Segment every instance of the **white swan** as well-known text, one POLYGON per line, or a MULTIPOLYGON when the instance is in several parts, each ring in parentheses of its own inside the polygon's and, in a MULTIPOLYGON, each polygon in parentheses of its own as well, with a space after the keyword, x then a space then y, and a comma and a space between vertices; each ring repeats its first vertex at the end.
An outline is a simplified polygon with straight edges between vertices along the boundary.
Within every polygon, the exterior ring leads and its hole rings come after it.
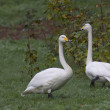
POLYGON ((88 51, 87 55, 86 68, 86 75, 91 79, 91 83, 90 86, 94 86, 96 80, 97 81, 102 82, 104 87, 106 81, 109 81, 110 83, 110 63, 101 62, 93 61, 92 60, 92 28, 90 24, 85 24, 82 28, 82 30, 87 30, 88 34, 88 51))
POLYGON ((58 68, 50 68, 42 71, 36 74, 32 79, 28 85, 26 89, 22 94, 21 92, 21 96, 25 96, 26 94, 33 93, 43 93, 48 94, 48 97, 53 97, 51 93, 52 92, 62 87, 72 76, 73 72, 70 66, 66 63, 63 53, 63 42, 67 42, 70 41, 65 35, 61 35, 59 38, 59 58, 62 65, 64 69, 58 68))

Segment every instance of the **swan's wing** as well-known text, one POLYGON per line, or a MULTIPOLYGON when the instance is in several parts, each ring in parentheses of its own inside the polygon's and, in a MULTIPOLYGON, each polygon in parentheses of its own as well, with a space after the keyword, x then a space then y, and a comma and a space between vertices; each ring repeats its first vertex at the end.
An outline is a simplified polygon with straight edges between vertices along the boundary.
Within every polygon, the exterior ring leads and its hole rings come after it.
POLYGON ((88 66, 87 64, 86 71, 86 72, 94 76, 105 77, 109 82, 110 80, 110 64, 109 63, 99 62, 94 62, 90 63, 88 66))
POLYGON ((63 73, 64 75, 65 71, 63 69, 57 68, 51 68, 47 69, 36 74, 32 79, 28 85, 28 87, 31 86, 36 87, 40 87, 46 85, 48 82, 49 84, 49 81, 53 80, 54 81, 56 79, 60 78, 63 73))

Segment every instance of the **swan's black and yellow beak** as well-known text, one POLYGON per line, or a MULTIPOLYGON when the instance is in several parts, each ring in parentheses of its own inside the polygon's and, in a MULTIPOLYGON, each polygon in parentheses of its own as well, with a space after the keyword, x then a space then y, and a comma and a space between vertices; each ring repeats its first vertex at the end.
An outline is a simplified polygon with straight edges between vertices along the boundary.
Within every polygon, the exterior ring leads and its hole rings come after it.
POLYGON ((81 29, 82 30, 84 30, 84 26, 85 27, 84 25, 81 29))
POLYGON ((66 37, 63 39, 67 42, 72 42, 72 40, 70 40, 66 37))

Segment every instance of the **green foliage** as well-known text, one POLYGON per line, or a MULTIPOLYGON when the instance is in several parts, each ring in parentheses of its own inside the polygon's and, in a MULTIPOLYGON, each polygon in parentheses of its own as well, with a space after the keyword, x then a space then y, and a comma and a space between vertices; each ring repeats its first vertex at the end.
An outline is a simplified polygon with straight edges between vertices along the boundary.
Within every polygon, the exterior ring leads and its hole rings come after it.
MULTIPOLYGON (((72 41, 72 42, 69 46, 68 44, 65 46, 66 50, 66 55, 69 57, 73 56, 72 57, 74 64, 75 64, 82 67, 82 71, 84 71, 85 64, 87 55, 87 41, 88 43, 87 33, 83 32, 84 31, 80 32, 79 30, 83 25, 84 23, 88 23, 88 22, 92 25, 93 29, 93 59, 96 60, 100 61, 109 62, 110 60, 110 50, 109 52, 110 46, 110 27, 109 29, 110 18, 109 16, 110 12, 108 11, 103 12, 103 6, 101 1, 100 4, 96 4, 100 6, 99 9, 99 11, 95 13, 94 12, 95 9, 97 10, 98 6, 94 9, 93 8, 93 13, 88 7, 82 8, 78 8, 80 7, 75 6, 74 1, 70 0, 50 0, 48 4, 46 12, 47 18, 48 20, 52 20, 51 21, 56 28, 53 30, 53 34, 56 36, 63 34, 68 35, 66 36, 73 40, 72 41)), ((56 50, 52 53, 56 54, 56 50)), ((53 37, 53 42, 55 41, 53 37)), ((54 49, 56 47, 55 45, 54 49)), ((78 70, 77 74, 79 72, 78 70)), ((95 3, 94 5, 95 7, 95 3)))
POLYGON ((25 24, 25 28, 23 29, 24 31, 27 36, 28 41, 27 46, 27 51, 25 53, 25 63, 28 64, 24 67, 28 70, 28 72, 31 76, 32 78, 33 76, 33 71, 39 71, 39 67, 38 66, 36 67, 33 65, 37 63, 37 50, 32 49, 31 47, 30 38, 33 37, 34 37, 34 32, 30 32, 34 30, 35 26, 33 24, 35 21, 36 20, 35 15, 33 10, 29 10, 28 12, 27 10, 26 19, 27 19, 25 24))
POLYGON ((55 55, 49 52, 46 56, 45 59, 45 61, 43 62, 45 62, 43 66, 45 67, 43 68, 50 68, 48 67, 53 66, 53 64, 56 60, 56 57, 54 56, 55 55))
POLYGON ((35 50, 31 50, 31 53, 29 50, 25 52, 25 63, 28 65, 25 65, 25 68, 29 71, 27 72, 31 74, 31 78, 33 75, 33 71, 38 72, 39 71, 39 67, 37 66, 36 68, 34 64, 37 63, 37 51, 35 50))

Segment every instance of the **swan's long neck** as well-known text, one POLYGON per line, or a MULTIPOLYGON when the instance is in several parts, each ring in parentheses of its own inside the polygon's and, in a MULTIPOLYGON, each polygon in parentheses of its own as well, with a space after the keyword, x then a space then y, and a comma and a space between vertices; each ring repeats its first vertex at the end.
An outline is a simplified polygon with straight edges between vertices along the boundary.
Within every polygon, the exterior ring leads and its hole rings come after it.
POLYGON ((92 27, 88 32, 88 51, 86 64, 87 66, 91 61, 92 63, 92 27))
POLYGON ((65 70, 70 71, 72 71, 71 67, 66 63, 63 52, 63 46, 62 42, 59 41, 59 57, 61 64, 65 70))

